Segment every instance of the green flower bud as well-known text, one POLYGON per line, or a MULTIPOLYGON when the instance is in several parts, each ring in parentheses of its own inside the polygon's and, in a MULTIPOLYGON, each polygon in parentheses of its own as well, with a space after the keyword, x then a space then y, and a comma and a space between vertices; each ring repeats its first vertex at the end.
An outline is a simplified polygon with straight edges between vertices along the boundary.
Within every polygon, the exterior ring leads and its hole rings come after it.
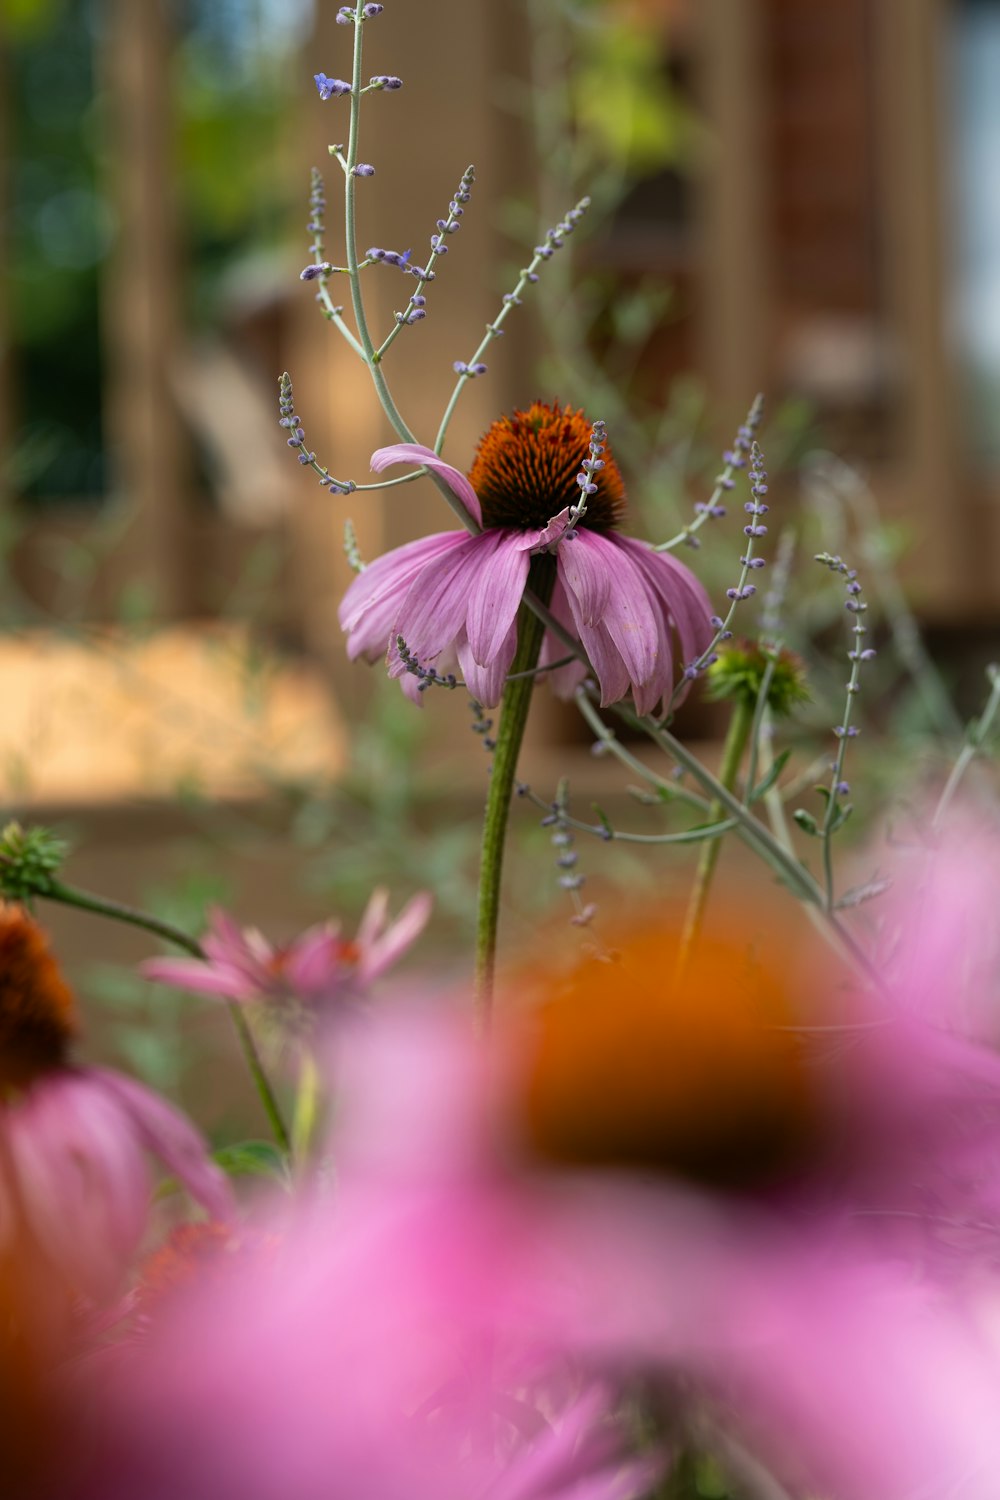
POLYGON ((24 830, 18 822, 10 822, 0 833, 0 894, 13 901, 24 902, 37 895, 44 895, 51 889, 53 882, 68 852, 68 844, 43 826, 24 830))
POLYGON ((809 698, 810 694, 805 681, 805 667, 800 657, 785 649, 778 650, 745 640, 726 643, 718 647, 718 657, 706 673, 707 693, 712 700, 735 699, 755 705, 766 682, 767 705, 776 716, 787 716, 796 704, 809 698))

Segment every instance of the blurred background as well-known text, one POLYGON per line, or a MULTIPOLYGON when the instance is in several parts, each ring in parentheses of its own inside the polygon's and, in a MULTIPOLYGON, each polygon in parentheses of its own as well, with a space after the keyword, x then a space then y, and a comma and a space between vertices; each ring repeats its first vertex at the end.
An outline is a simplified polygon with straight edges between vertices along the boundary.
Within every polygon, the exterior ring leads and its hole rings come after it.
MULTIPOLYGON (((6 815, 54 823, 74 840, 73 879, 197 926, 206 899, 222 900, 278 937, 336 909, 355 913, 381 878, 399 901, 424 882, 437 890, 439 948, 465 937, 486 766, 461 695, 434 694, 421 715, 374 671, 347 665, 335 610, 348 580, 342 525, 352 517, 364 558, 450 521, 430 485, 338 500, 293 461, 277 423, 277 375, 290 370, 308 445, 335 474, 365 481, 369 452, 392 437, 362 372, 297 276, 306 261, 309 171, 344 134, 345 102, 319 100, 311 75, 348 73, 352 30, 335 25, 335 0, 0 0, 0 492, 0 682, 0 790, 6 815)), ((628 483, 635 529, 657 539, 691 516, 757 389, 769 398, 765 443, 775 508, 804 534, 787 609, 789 637, 814 666, 814 700, 797 732, 827 734, 842 701, 842 600, 807 559, 823 545, 867 568, 874 620, 894 646, 866 703, 875 727, 893 735, 893 761, 867 765, 868 806, 878 807, 908 756, 938 776, 962 720, 979 706, 1000 623, 1000 0, 392 0, 366 31, 366 73, 400 73, 405 89, 366 100, 362 156, 378 170, 358 187, 361 244, 423 251, 468 162, 478 169, 473 199, 428 298, 428 318, 396 341, 386 371, 410 427, 431 441, 459 359, 469 359, 541 232, 587 191, 594 207, 491 352, 489 376, 468 385, 445 454, 465 469, 479 434, 497 414, 541 395, 604 416, 628 483)), ((160 1084, 177 1083, 178 1057, 147 1025, 155 997, 116 962, 147 954, 149 945, 72 913, 46 913, 74 967, 107 1009, 118 1047, 160 1084)), ((582 796, 613 804, 620 778, 592 758, 576 718, 539 696, 526 775, 546 797, 566 770, 582 796)), ((507 921, 515 943, 559 897, 543 834, 524 816, 507 921)), ((387 332, 409 284, 380 266, 367 275, 372 326, 387 332)), ((719 528, 700 553, 700 569, 720 595, 737 571, 734 531, 719 528)), ((648 874, 647 863, 592 854, 614 881, 648 874)), ((684 733, 711 741, 720 721, 695 701, 684 733)), ((330 170, 328 254, 338 261, 337 179, 330 170)))

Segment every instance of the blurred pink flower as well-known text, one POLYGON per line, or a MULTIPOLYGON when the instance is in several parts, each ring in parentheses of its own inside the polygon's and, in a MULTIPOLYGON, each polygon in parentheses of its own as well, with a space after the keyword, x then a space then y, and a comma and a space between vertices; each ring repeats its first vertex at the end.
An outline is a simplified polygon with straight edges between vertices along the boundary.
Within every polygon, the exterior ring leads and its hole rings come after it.
POLYGON ((243 1500, 325 1500, 332 1494, 375 1500, 626 1500, 647 1491, 658 1461, 624 1457, 625 1436, 611 1420, 612 1396, 602 1385, 577 1377, 533 1340, 517 1340, 498 1292, 501 1255, 509 1245, 498 1203, 462 1201, 460 1221, 444 1220, 410 1247, 400 1236, 413 1223, 409 1195, 388 1198, 359 1184, 334 1206, 321 1203, 274 1219, 279 1248, 254 1262, 233 1263, 224 1282, 213 1275, 162 1305, 145 1341, 129 1349, 127 1360, 87 1372, 87 1431, 74 1446, 73 1500, 212 1500, 231 1495, 243 1500))
MULTIPOLYGON (((671 691, 674 678, 673 635, 678 636, 685 665, 695 660, 712 639, 711 606, 700 581, 672 557, 615 531, 623 501, 622 478, 609 452, 586 477, 592 490, 583 519, 576 525, 571 510, 581 498, 576 471, 587 468, 591 429, 580 413, 536 403, 530 409, 496 421, 483 438, 470 480, 428 448, 404 442, 377 451, 372 458, 373 470, 404 462, 425 465, 441 476, 483 530, 473 535, 460 531, 425 537, 389 552, 368 566, 350 586, 338 611, 350 657, 375 661, 389 654, 390 676, 400 678, 407 693, 419 702, 420 679, 408 670, 395 645, 401 634, 412 659, 442 675, 459 665, 471 692, 487 708, 499 702, 516 647, 516 618, 533 556, 553 552, 556 577, 550 607, 552 614, 585 648, 607 705, 632 692, 639 712, 648 712, 671 691)), ((568 695, 586 676, 586 664, 575 660, 548 673, 554 689, 568 695)), ((547 633, 540 660, 543 666, 566 657, 565 644, 547 633)))
POLYGON ((0 905, 0 1255, 25 1256, 48 1267, 64 1288, 99 1300, 115 1291, 138 1246, 148 1221, 151 1181, 146 1154, 156 1155, 210 1213, 223 1219, 233 1204, 225 1176, 210 1162, 202 1139, 185 1117, 143 1085, 107 1069, 71 1066, 67 1053, 75 1028, 73 999, 49 952, 43 932, 19 906, 0 905))
POLYGON ((294 1000, 320 1011, 333 1004, 362 997, 370 985, 389 969, 422 932, 429 918, 432 902, 428 893, 416 894, 392 923, 387 923, 388 893, 380 888, 372 894, 353 941, 343 938, 335 921, 313 927, 285 946, 273 946, 255 929, 241 929, 229 915, 216 908, 210 914, 210 930, 202 944, 206 959, 160 958, 144 961, 139 970, 145 977, 193 992, 244 1002, 268 1001, 280 1003, 294 1000))

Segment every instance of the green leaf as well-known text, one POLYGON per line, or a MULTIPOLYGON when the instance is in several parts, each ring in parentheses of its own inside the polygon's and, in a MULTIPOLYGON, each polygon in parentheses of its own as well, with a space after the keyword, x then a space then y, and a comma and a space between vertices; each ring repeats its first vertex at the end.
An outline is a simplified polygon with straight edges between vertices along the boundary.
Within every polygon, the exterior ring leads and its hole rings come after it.
POLYGON ((773 787, 788 761, 792 753, 792 748, 787 746, 775 759, 772 765, 766 774, 756 785, 752 790, 748 802, 753 803, 773 787))
POLYGON ((270 1141, 251 1140, 220 1148, 213 1153, 213 1160, 230 1176, 265 1176, 284 1181, 287 1175, 286 1159, 281 1151, 270 1141))
POLYGON ((794 820, 803 831, 813 836, 818 836, 818 826, 815 818, 806 809, 798 808, 793 813, 794 820))
POLYGON ((858 906, 881 895, 892 886, 892 880, 888 877, 881 877, 852 888, 843 894, 835 903, 836 909, 846 909, 858 906))
POLYGON ((602 808, 596 803, 591 803, 592 809, 596 816, 601 826, 610 839, 614 836, 614 830, 609 818, 602 808))

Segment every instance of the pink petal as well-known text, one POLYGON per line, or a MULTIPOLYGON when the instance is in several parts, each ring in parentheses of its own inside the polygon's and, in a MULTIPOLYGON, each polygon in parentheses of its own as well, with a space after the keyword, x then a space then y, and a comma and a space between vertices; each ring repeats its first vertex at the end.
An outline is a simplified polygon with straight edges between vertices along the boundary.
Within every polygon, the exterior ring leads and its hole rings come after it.
POLYGON ((493 556, 485 560, 470 589, 466 622, 467 634, 473 657, 480 666, 487 666, 503 647, 510 628, 516 617, 527 579, 530 563, 529 552, 520 545, 520 533, 504 530, 483 535, 496 537, 493 556))
POLYGON ((605 626, 601 623, 595 627, 580 627, 581 639, 601 688, 601 707, 619 701, 627 695, 630 685, 629 675, 620 653, 605 626))
MULTIPOLYGON (((632 685, 640 689, 650 681, 656 667, 658 639, 657 619, 651 604, 649 588, 642 574, 632 563, 628 555, 611 540, 595 532, 582 531, 577 538, 576 549, 582 549, 604 569, 611 583, 607 604, 600 618, 620 652, 632 685)), ((652 698, 653 703, 663 694, 661 685, 652 698)))
POLYGON ((611 590, 611 576, 600 554, 589 548, 584 540, 586 533, 578 531, 557 550, 558 576, 563 585, 577 628, 583 625, 591 626, 601 619, 607 606, 611 590))
POLYGON ((433 661, 443 650, 454 642, 465 621, 471 588, 476 584, 485 557, 487 564, 495 545, 495 533, 481 533, 475 536, 466 537, 445 556, 431 560, 414 578, 399 611, 397 625, 411 654, 423 665, 433 661))
POLYGON ((647 544, 637 539, 618 536, 614 540, 618 548, 626 553, 642 572, 664 603, 680 640, 684 664, 692 662, 705 651, 712 638, 713 630, 710 621, 713 610, 708 596, 700 582, 692 572, 675 558, 666 553, 657 553, 647 544))
POLYGON ((478 525, 482 526, 482 515, 479 500, 465 475, 447 463, 431 449, 419 444, 399 443, 376 450, 371 456, 371 467, 374 472, 381 472, 393 465, 403 463, 413 463, 429 468, 444 478, 449 487, 466 508, 478 525))
POLYGON ((344 978, 339 923, 330 922, 310 929, 295 941, 287 957, 285 972, 290 986, 299 998, 306 999, 333 988, 344 978))
POLYGON ((253 1000, 259 996, 259 985, 248 979, 245 974, 227 965, 205 963, 194 959, 153 958, 139 964, 138 971, 144 978, 176 987, 191 993, 227 998, 239 1001, 253 1000))
POLYGON ((480 666, 476 661, 465 635, 460 636, 457 644, 458 656, 463 676, 470 694, 484 707, 491 708, 499 704, 503 694, 506 678, 515 654, 517 641, 517 628, 515 623, 510 626, 507 636, 497 654, 487 666, 480 666))
POLYGON ((379 937, 362 946, 359 976, 364 983, 372 982, 393 965, 406 949, 411 946, 427 925, 433 906, 433 900, 428 892, 420 892, 411 899, 388 929, 379 937))
POLYGON ((103 1069, 89 1070, 89 1076, 100 1083, 103 1089, 117 1101, 126 1113, 136 1134, 146 1149, 158 1157, 173 1175, 180 1179, 189 1192, 215 1219, 228 1220, 234 1216, 234 1200, 226 1175, 210 1160, 204 1140, 187 1118, 151 1090, 124 1075, 103 1069))
POLYGON ((378 887, 373 890, 359 924, 355 941, 362 950, 375 943, 385 928, 388 914, 389 894, 387 887, 378 887))
POLYGON ((568 506, 550 519, 546 527, 541 529, 531 529, 518 533, 521 545, 532 551, 541 551, 559 541, 570 526, 570 507, 568 506))
POLYGON ((99 1300, 114 1291, 137 1247, 148 1216, 149 1178, 141 1147, 116 1100, 96 1085, 89 1072, 69 1071, 40 1080, 8 1115, 4 1142, 17 1182, 21 1206, 44 1253, 74 1286, 99 1300))
POLYGON ((450 551, 467 539, 464 532, 449 532, 422 538, 386 553, 366 568, 349 586, 338 610, 341 627, 349 634, 348 653, 352 660, 361 655, 370 661, 377 661, 383 656, 392 635, 399 609, 414 579, 428 562, 450 551))
MULTIPOLYGON (((544 679, 559 698, 569 698, 586 677, 588 670, 586 663, 577 657, 557 670, 544 673, 544 679)), ((557 577, 549 607, 550 612, 573 636, 577 635, 568 602, 561 583, 557 577)), ((544 638, 539 660, 541 666, 560 660, 567 656, 569 649, 565 642, 551 632, 547 632, 544 638)))

